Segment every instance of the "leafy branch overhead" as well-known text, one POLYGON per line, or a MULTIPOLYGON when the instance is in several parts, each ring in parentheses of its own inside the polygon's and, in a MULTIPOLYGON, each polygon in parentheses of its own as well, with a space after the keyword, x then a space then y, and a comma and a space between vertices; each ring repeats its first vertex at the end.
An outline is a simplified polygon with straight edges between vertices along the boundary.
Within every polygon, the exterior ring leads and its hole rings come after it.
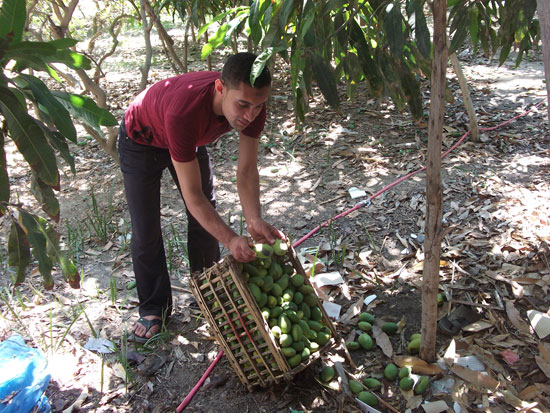
POLYGON ((70 49, 78 42, 72 39, 62 39, 45 42, 24 41, 23 30, 26 19, 26 2, 22 0, 3 1, 0 11, 0 65, 2 69, 0 91, 0 113, 4 122, 0 158, 0 216, 7 215, 12 220, 8 244, 8 263, 16 270, 16 284, 24 281, 26 269, 31 262, 31 253, 36 260, 46 288, 53 288, 51 273, 54 263, 58 264, 66 280, 74 287, 79 287, 79 274, 73 263, 68 260, 59 245, 59 236, 47 220, 28 211, 25 205, 13 203, 11 194, 5 147, 8 138, 14 143, 28 165, 31 176, 31 192, 37 200, 46 214, 56 223, 59 219, 59 203, 55 194, 60 188, 58 157, 63 159, 75 174, 74 159, 69 150, 68 141, 76 142, 76 131, 72 118, 77 118, 89 126, 99 131, 101 126, 116 126, 116 120, 107 110, 99 108, 89 97, 51 90, 38 77, 22 72, 28 69, 46 73, 59 82, 63 82, 52 64, 57 63, 73 69, 91 69, 90 59, 70 49), (29 110, 29 106, 34 107, 34 114, 29 110))
MULTIPOLYGON (((202 58, 207 57, 215 48, 229 45, 235 33, 245 33, 259 54, 252 80, 276 53, 291 64, 295 116, 303 121, 308 109, 308 97, 312 95, 312 83, 316 82, 328 104, 336 109, 339 105, 336 83, 343 80, 347 85, 348 97, 353 99, 358 82, 365 81, 372 96, 377 97, 389 96, 400 111, 408 107, 414 119, 419 120, 423 115, 419 76, 431 76, 431 41, 426 16, 430 11, 424 1, 408 0, 404 3, 396 0, 392 1, 329 2, 281 0, 276 1, 256 0, 249 5, 224 10, 200 28, 202 34, 216 22, 220 26, 202 50, 202 58)), ((537 43, 538 23, 533 17, 537 1, 519 2, 471 2, 456 0, 449 1, 450 15, 451 52, 462 46, 469 34, 475 48, 481 47, 488 56, 500 48, 500 64, 505 60, 514 44, 520 45, 517 63, 521 61, 523 55, 537 43)))

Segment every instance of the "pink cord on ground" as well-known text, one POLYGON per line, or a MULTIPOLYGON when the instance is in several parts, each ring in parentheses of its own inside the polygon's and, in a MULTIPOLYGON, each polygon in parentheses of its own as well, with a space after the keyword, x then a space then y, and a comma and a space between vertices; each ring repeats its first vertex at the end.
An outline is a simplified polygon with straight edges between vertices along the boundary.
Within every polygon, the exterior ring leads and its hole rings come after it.
POLYGON ((190 402, 196 393, 202 385, 212 370, 218 362, 222 357, 224 353, 223 350, 221 350, 201 378, 193 388, 183 401, 177 408, 176 412, 179 413, 185 409, 185 408, 190 402))
MULTIPOLYGON (((320 229, 328 225, 333 221, 339 218, 343 217, 356 210, 366 205, 370 204, 371 200, 379 196, 383 193, 407 179, 427 169, 427 167, 425 166, 404 176, 391 183, 372 195, 366 200, 359 203, 350 209, 341 213, 319 225, 307 234, 294 243, 292 247, 296 247, 313 235, 320 229)), ((189 403, 219 360, 223 355, 223 349, 218 354, 216 358, 205 372, 199 381, 183 401, 177 408, 177 413, 180 413, 189 403)), ((544 99, 530 109, 502 123, 492 127, 478 129, 481 131, 489 131, 494 130, 530 113, 533 109, 537 108, 544 103, 544 99)), ((444 158, 453 150, 461 144, 470 133, 470 131, 468 131, 452 146, 442 154, 442 158, 444 158)))

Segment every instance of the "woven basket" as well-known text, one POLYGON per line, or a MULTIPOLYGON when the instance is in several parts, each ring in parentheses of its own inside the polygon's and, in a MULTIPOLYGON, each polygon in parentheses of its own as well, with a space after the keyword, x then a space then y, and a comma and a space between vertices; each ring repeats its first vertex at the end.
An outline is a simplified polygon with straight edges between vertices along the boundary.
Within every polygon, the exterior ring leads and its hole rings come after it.
MULTIPOLYGON (((226 256, 222 261, 201 273, 192 274, 190 286, 202 312, 240 380, 250 391, 259 386, 265 388, 284 380, 291 381, 297 373, 303 370, 330 348, 339 342, 337 333, 317 296, 317 304, 322 313, 322 324, 328 327, 332 332, 330 341, 310 356, 308 360, 301 363, 294 368, 290 367, 259 308, 256 303, 241 273, 240 266, 232 256, 226 256)), ((305 285, 311 285, 293 249, 290 246, 286 257, 287 263, 292 265, 295 271, 303 275, 305 285)))

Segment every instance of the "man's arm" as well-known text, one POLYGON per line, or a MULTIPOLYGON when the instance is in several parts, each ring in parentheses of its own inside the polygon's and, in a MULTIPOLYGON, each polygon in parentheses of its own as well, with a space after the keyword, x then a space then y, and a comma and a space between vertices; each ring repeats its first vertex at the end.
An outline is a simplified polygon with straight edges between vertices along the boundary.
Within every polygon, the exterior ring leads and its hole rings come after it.
POLYGON ((274 227, 264 221, 261 216, 260 194, 259 183, 259 176, 257 164, 258 140, 245 135, 241 133, 239 141, 239 150, 237 176, 237 183, 238 193, 243 210, 244 215, 248 225, 248 230, 252 237, 258 242, 265 242, 272 244, 276 238, 280 238, 285 239, 284 235, 274 227))
POLYGON ((184 200, 188 209, 191 214, 201 225, 204 228, 226 247, 237 261, 246 262, 254 260, 256 257, 255 253, 251 250, 247 237, 239 236, 230 228, 225 224, 217 212, 204 195, 202 191, 200 170, 197 159, 187 162, 178 162, 172 159, 178 178, 184 200))

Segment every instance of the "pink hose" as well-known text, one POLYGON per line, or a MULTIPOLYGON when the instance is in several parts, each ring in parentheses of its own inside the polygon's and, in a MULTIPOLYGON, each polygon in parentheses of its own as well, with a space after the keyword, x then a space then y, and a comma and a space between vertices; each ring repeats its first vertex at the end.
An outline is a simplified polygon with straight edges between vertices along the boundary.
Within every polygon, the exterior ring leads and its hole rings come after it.
MULTIPOLYGON (((371 201, 383 193, 409 178, 427 169, 425 166, 404 176, 391 183, 372 195, 366 200, 359 203, 350 209, 341 213, 317 226, 311 231, 297 241, 293 243, 293 247, 296 247, 313 235, 320 229, 328 225, 333 221, 339 218, 343 217, 356 210, 366 205, 369 205, 371 201)), ((199 381, 179 406, 176 411, 179 413, 185 409, 204 382, 212 370, 223 355, 223 350, 221 350, 215 359, 205 372, 199 381)), ((481 131, 489 131, 494 130, 530 113, 533 109, 537 108, 544 103, 544 99, 530 109, 504 122, 492 127, 478 129, 481 131)), ((453 150, 461 144, 470 133, 469 130, 452 146, 448 150, 441 155, 443 159, 453 150)))
POLYGON ((224 353, 223 350, 220 350, 213 362, 211 364, 205 372, 201 378, 182 402, 175 411, 179 413, 185 409, 204 382, 210 373, 218 362, 222 357, 224 353))

